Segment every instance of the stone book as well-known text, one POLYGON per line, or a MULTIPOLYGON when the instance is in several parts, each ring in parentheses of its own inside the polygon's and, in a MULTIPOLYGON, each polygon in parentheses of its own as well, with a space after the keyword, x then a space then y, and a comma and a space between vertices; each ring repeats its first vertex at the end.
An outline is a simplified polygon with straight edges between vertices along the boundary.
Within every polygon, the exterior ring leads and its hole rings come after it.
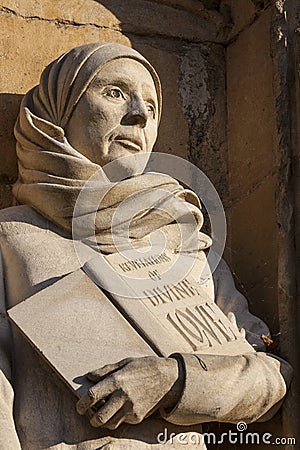
POLYGON ((225 354, 232 355, 254 351, 238 329, 218 307, 213 300, 213 284, 211 276, 202 277, 202 281, 195 281, 196 275, 202 272, 206 260, 203 251, 182 279, 182 258, 179 268, 174 259, 174 255, 167 251, 159 253, 154 251, 151 256, 132 259, 129 254, 115 254, 90 260, 84 267, 68 275, 9 310, 7 315, 31 344, 77 396, 81 396, 91 385, 84 375, 89 371, 125 358, 151 355, 168 356, 173 353, 225 354), (174 275, 178 273, 178 281, 174 283, 174 275))
POLYGON ((107 364, 116 362, 124 358, 151 355, 155 354, 149 346, 140 336, 105 295, 83 271, 79 269, 25 300, 9 310, 8 315, 10 319, 35 349, 75 394, 79 397, 92 385, 84 375, 88 372, 107 364))
POLYGON ((161 251, 152 246, 152 252, 145 252, 147 256, 131 257, 132 252, 135 256, 137 252, 127 251, 112 254, 105 257, 106 261, 113 270, 107 270, 107 265, 102 263, 97 257, 87 262, 83 268, 90 278, 104 290, 116 307, 153 349, 159 356, 168 356, 174 352, 191 353, 202 353, 229 355, 235 355, 254 351, 238 328, 220 309, 214 301, 214 287, 212 275, 208 267, 205 252, 198 252, 197 257, 188 254, 177 256, 168 250, 161 251))

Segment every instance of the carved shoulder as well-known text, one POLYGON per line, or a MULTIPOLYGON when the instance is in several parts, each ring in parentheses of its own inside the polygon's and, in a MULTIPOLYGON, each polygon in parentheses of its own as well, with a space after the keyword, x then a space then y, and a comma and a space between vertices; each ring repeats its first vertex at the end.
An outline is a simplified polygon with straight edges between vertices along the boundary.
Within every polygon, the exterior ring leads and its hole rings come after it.
POLYGON ((0 248, 2 252, 6 288, 8 300, 8 305, 12 306, 45 287, 66 274, 78 269, 80 265, 76 256, 72 240, 67 237, 52 223, 28 206, 17 206, 0 211, 0 248))
POLYGON ((49 221, 30 207, 26 205, 16 206, 0 210, 0 235, 3 238, 10 235, 26 234, 30 233, 43 232, 43 230, 50 230, 50 229, 54 231, 56 227, 49 221))

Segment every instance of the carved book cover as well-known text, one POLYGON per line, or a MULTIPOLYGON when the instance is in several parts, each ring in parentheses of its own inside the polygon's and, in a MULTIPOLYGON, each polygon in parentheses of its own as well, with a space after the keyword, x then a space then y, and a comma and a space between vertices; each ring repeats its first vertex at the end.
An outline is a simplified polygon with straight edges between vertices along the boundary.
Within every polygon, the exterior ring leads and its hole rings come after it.
POLYGON ((129 255, 113 254, 105 257, 106 263, 98 257, 89 261, 84 267, 68 275, 14 307, 8 311, 10 319, 65 382, 79 397, 89 385, 83 374, 103 365, 116 362, 124 358, 151 355, 167 356, 175 352, 189 353, 238 354, 254 351, 238 330, 213 301, 213 283, 210 276, 197 283, 194 277, 206 260, 204 254, 200 255, 186 277, 174 284, 168 277, 168 268, 172 267, 171 274, 172 281, 176 272, 176 262, 173 255, 166 251, 138 259, 130 259, 129 255))

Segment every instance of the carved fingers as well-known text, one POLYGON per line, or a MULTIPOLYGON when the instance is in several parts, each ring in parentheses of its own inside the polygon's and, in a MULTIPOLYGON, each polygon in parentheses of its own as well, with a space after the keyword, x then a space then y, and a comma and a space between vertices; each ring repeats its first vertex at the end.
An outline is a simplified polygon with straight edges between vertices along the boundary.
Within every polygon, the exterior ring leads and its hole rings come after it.
POLYGON ((227 316, 231 323, 237 330, 240 334, 242 338, 244 338, 246 337, 246 333, 244 328, 240 328, 238 327, 235 314, 233 312, 229 312, 227 315, 227 316))
POLYGON ((118 363, 105 366, 92 372, 87 375, 90 380, 96 383, 78 402, 76 406, 78 413, 82 415, 90 412, 92 407, 93 414, 90 420, 91 425, 95 427, 105 426, 110 429, 115 429, 124 421, 131 424, 135 424, 140 422, 146 417, 149 412, 153 412, 160 401, 169 391, 178 378, 178 368, 177 363, 174 359, 153 357, 145 357, 143 358, 131 358, 120 361, 118 363))
POLYGON ((106 403, 97 411, 91 419, 90 422, 92 426, 97 427, 104 425, 108 428, 114 429, 125 420, 125 413, 127 408, 124 409, 126 402, 126 398, 121 391, 117 391, 113 393, 106 403))
POLYGON ((87 378, 91 381, 96 382, 100 381, 101 379, 102 378, 110 373, 112 373, 121 368, 131 361, 132 361, 132 358, 127 358, 116 362, 118 363, 110 364, 106 365, 99 369, 97 369, 86 374, 87 378))

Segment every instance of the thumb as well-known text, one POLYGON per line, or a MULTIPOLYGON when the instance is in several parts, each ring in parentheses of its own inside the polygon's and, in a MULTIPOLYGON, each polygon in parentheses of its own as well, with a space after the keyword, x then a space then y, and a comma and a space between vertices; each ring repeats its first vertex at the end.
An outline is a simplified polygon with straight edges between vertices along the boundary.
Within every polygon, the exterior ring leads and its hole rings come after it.
POLYGON ((97 382, 101 380, 104 377, 111 373, 115 372, 120 369, 124 366, 129 362, 131 361, 131 358, 127 358, 112 364, 108 364, 98 369, 89 372, 85 375, 89 380, 93 382, 97 382))

